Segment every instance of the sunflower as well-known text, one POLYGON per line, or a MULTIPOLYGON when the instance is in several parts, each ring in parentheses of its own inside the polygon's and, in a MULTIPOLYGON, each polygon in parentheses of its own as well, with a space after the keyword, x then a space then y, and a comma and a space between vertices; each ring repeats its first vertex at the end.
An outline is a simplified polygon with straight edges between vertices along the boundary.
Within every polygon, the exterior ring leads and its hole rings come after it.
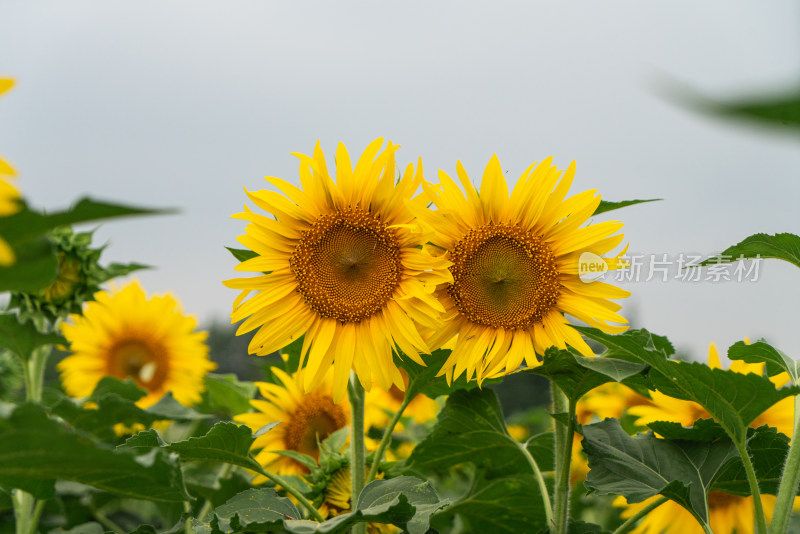
POLYGON ((144 408, 153 404, 170 391, 176 400, 186 406, 200 402, 204 375, 217 366, 208 359, 207 332, 196 332, 196 319, 182 313, 176 299, 168 294, 149 298, 137 282, 133 281, 120 289, 95 293, 95 301, 86 303, 82 315, 70 314, 71 323, 64 323, 60 329, 69 342, 72 354, 58 364, 64 389, 73 397, 88 397, 102 377, 131 378, 148 393, 136 403, 144 408))
MULTIPOLYGON (((7 176, 12 178, 16 176, 16 171, 6 162, 0 157, 0 217, 12 215, 20 210, 19 195, 18 190, 8 181, 4 178, 7 176)), ((7 266, 12 264, 15 260, 15 255, 12 249, 4 239, 0 238, 0 266, 7 266)), ((0 78, 0 96, 14 86, 14 80, 10 79, 0 78)))
POLYGON ((579 262, 584 252, 613 269, 622 265, 620 257, 600 258, 621 243, 624 235, 615 233, 623 226, 618 222, 605 222, 582 226, 598 207, 600 198, 593 189, 564 199, 575 175, 574 161, 563 174, 551 165, 551 158, 525 170, 510 195, 496 154, 486 166, 479 195, 461 163, 457 163, 457 173, 466 195, 446 173, 439 171, 439 188, 425 187, 429 200, 437 206, 436 212, 409 205, 419 219, 433 230, 432 244, 446 252, 443 256, 450 260, 453 281, 439 286, 437 296, 444 306, 443 327, 427 333, 426 340, 431 347, 439 347, 458 335, 454 349, 440 371, 450 380, 466 372, 468 380, 475 377, 479 380, 516 369, 524 360, 529 367, 539 365, 535 353, 541 354, 552 345, 563 348, 568 344, 588 357, 594 354, 570 324, 563 314, 568 314, 589 325, 611 333, 623 332, 628 327, 612 326, 608 322, 627 323, 617 312, 621 306, 608 300, 626 297, 631 293, 599 281, 585 283, 579 277, 579 262))
MULTIPOLYGON (((234 420, 245 424, 255 432, 269 423, 280 422, 275 428, 256 438, 252 446, 254 450, 261 449, 254 458, 267 470, 279 474, 308 473, 307 468, 295 460, 273 451, 292 451, 302 453, 317 459, 319 455, 318 441, 322 441, 334 432, 350 424, 350 407, 347 397, 335 402, 332 395, 332 373, 327 373, 318 389, 306 394, 302 386, 302 371, 291 376, 276 367, 272 371, 280 383, 255 382, 264 400, 252 400, 251 405, 258 411, 235 416, 234 420)), ((262 483, 266 481, 265 477, 259 476, 253 482, 262 483)))
MULTIPOLYGON (((677 399, 668 396, 656 391, 651 393, 652 403, 631 407, 627 412, 638 417, 636 424, 642 426, 654 421, 669 421, 678 422, 685 426, 691 426, 697 420, 711 418, 710 414, 701 406, 695 402, 677 399)), ((773 405, 756 418, 750 425, 754 428, 767 425, 777 428, 779 432, 791 437, 793 433, 794 397, 788 397, 773 405)), ((750 373, 763 374, 764 364, 749 364, 739 360, 733 360, 729 366, 729 370, 744 374, 750 373)), ((722 368, 718 352, 715 345, 710 343, 708 359, 710 368, 722 368)), ((778 387, 785 385, 789 380, 788 374, 782 373, 769 379, 778 387)))
MULTIPOLYGON (((345 467, 333 473, 330 481, 323 494, 323 501, 319 509, 320 514, 326 519, 350 512, 351 508, 351 472, 350 467, 345 467)), ((368 534, 389 534, 396 533, 400 531, 396 526, 377 523, 368 523, 367 528, 368 534)))
MULTIPOLYGON (((709 515, 711 530, 716 534, 754 534, 755 517, 752 498, 711 491, 709 495, 709 515)), ((631 532, 633 534, 703 534, 703 529, 691 513, 674 501, 667 501, 645 516, 631 532)), ((639 503, 627 504, 625 497, 618 496, 612 504, 617 507, 627 507, 620 515, 624 520, 633 516, 660 496, 656 496, 639 503)), ((767 522, 771 521, 776 499, 773 495, 762 495, 762 502, 767 522)), ((795 501, 795 510, 800 502, 800 498, 795 501)))
POLYGON ((239 241, 258 255, 237 265, 236 270, 264 273, 254 277, 229 280, 224 285, 243 291, 234 302, 232 322, 244 321, 238 329, 237 335, 258 329, 249 346, 249 352, 266 356, 305 334, 299 368, 305 368, 304 387, 307 392, 318 388, 327 370, 334 367, 334 399, 337 403, 344 395, 351 369, 367 391, 374 380, 387 390, 394 384, 403 389, 403 380, 391 357, 394 345, 415 362, 424 364, 419 355, 430 351, 418 331, 417 323, 436 328, 442 307, 432 294, 437 284, 451 280, 446 259, 430 257, 420 246, 426 242, 406 204, 423 204, 422 196, 412 197, 422 181, 421 160, 416 169, 410 164, 395 185, 395 151, 400 147, 391 143, 381 152, 383 139, 376 139, 366 148, 353 169, 345 145, 339 144, 336 156, 336 182, 329 174, 324 155, 318 142, 311 157, 299 153, 301 190, 280 178, 265 178, 285 194, 264 190, 246 193, 255 204, 275 216, 275 220, 248 210, 233 217, 250 221, 239 241))

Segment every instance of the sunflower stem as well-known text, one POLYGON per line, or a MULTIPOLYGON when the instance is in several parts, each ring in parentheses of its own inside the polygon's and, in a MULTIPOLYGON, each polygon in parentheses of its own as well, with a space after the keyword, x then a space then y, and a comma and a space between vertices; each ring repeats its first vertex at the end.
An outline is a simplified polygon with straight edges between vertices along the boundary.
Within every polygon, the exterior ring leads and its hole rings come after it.
POLYGON ((260 466, 260 468, 257 472, 283 488, 290 494, 297 499, 300 504, 305 507, 313 518, 319 522, 324 522, 325 520, 313 505, 302 493, 292 486, 284 479, 280 476, 269 472, 260 466))
POLYGON ((642 509, 619 526, 612 534, 625 534, 635 527, 636 523, 656 508, 668 501, 669 499, 665 497, 660 497, 642 509))
POLYGON ((413 384, 410 383, 406 388, 403 400, 399 408, 390 421, 384 432, 380 443, 374 455, 373 461, 368 475, 366 480, 366 484, 372 481, 376 478, 380 464, 383 459, 384 452, 390 442, 394 429, 408 405, 413 400, 414 396, 409 395, 413 384))
POLYGON ((792 441, 786 458, 783 472, 779 487, 770 530, 770 534, 783 534, 787 532, 789 520, 792 513, 794 502, 800 481, 800 447, 798 443, 800 439, 800 395, 796 395, 794 399, 794 423, 792 441))
POLYGON ((45 368, 52 348, 52 345, 44 345, 34 349, 28 362, 24 367, 26 375, 25 379, 26 391, 26 401, 39 404, 42 398, 43 385, 45 368))
POLYGON ((547 525, 553 525, 553 511, 548 489, 541 471, 537 463, 527 448, 528 442, 524 443, 524 444, 517 442, 530 467, 539 486, 545 510, 546 521, 547 525))
POLYGON ((767 534, 767 526, 762 503, 758 482, 752 462, 744 440, 733 439, 736 446, 744 466, 754 505, 756 529, 756 534, 767 534))
MULTIPOLYGON (((349 400, 351 405, 351 510, 355 510, 360 495, 365 485, 365 471, 366 467, 365 458, 364 423, 364 408, 365 392, 356 375, 351 373, 348 389, 349 400)), ((364 534, 366 530, 366 523, 359 523, 351 529, 352 534, 364 534)))
POLYGON ((574 435, 574 424, 575 402, 569 399, 557 385, 551 382, 551 390, 553 398, 553 414, 566 414, 568 418, 566 426, 556 418, 554 431, 555 459, 554 520, 554 534, 567 534, 569 510, 571 454, 574 435))

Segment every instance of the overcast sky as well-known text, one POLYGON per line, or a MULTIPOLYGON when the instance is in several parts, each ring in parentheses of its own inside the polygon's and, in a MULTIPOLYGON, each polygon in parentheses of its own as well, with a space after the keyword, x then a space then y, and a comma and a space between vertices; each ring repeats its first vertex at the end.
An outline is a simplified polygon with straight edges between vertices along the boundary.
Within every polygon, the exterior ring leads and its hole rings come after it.
MULTIPOLYGON (((460 158, 477 183, 491 154, 497 153, 512 182, 528 164, 552 154, 560 167, 578 161, 573 193, 597 187, 605 199, 662 198, 666 200, 617 212, 633 252, 649 254, 714 253, 755 232, 800 232, 800 145, 798 137, 695 116, 658 96, 663 77, 722 99, 800 84, 800 2, 751 2, 413 2, 352 4, 341 2, 40 2, 0 0, 0 76, 16 77, 18 86, 0 100, 0 154, 20 170, 19 184, 29 202, 39 207, 60 208, 82 195, 140 205, 181 208, 182 214, 106 223, 96 234, 101 242, 111 241, 105 260, 144 262, 158 269, 138 275, 148 291, 173 291, 202 322, 226 318, 236 292, 222 287, 221 280, 234 277, 234 261, 225 249, 243 230, 244 222, 228 218, 245 203, 244 189, 266 188, 265 174, 297 181, 297 161, 289 152, 310 152, 318 138, 331 155, 341 140, 356 154, 379 135, 402 145, 397 163, 413 161, 421 154, 429 180, 442 168, 452 174, 460 158)), ((794 356, 800 356, 800 271, 785 262, 762 262, 757 282, 645 282, 624 284, 633 292, 623 311, 651 330, 669 336, 679 348, 704 359, 709 340, 725 347, 744 336, 765 337, 794 356)))

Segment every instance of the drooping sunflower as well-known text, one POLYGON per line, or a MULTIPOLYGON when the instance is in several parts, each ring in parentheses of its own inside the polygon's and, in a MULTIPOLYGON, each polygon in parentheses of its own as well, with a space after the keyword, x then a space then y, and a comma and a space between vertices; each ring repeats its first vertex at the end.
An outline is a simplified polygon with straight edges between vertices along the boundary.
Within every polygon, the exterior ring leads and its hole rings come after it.
POLYGON ((264 190, 246 193, 255 204, 273 215, 274 219, 253 212, 246 207, 244 212, 233 216, 250 222, 238 241, 258 255, 237 265, 236 270, 262 273, 255 277, 227 280, 225 286, 243 290, 234 303, 232 322, 244 320, 236 334, 242 334, 257 329, 248 350, 259 355, 270 354, 305 334, 300 365, 304 370, 304 390, 316 390, 329 368, 334 367, 334 401, 343 398, 351 369, 367 391, 374 380, 387 390, 394 384, 403 389, 403 380, 391 357, 395 345, 407 356, 421 365, 420 353, 430 352, 418 331, 417 323, 435 329, 442 307, 432 294, 436 284, 451 280, 447 259, 430 257, 420 246, 426 242, 406 204, 424 204, 422 195, 414 196, 422 180, 421 160, 415 170, 411 163, 395 184, 395 151, 400 147, 391 143, 381 151, 383 139, 376 139, 367 147, 353 169, 345 146, 339 143, 336 155, 336 182, 331 176, 318 142, 311 157, 295 153, 300 160, 300 189, 281 179, 267 176, 266 180, 285 194, 264 190))
POLYGON ((133 281, 120 289, 95 293, 94 301, 86 303, 82 314, 71 314, 70 321, 61 325, 62 332, 69 342, 72 354, 59 363, 62 383, 67 393, 74 397, 88 397, 103 376, 132 379, 148 393, 136 403, 142 407, 151 406, 170 390, 178 402, 188 406, 199 402, 204 388, 203 377, 217 366, 208 359, 207 332, 196 331, 196 319, 182 313, 178 301, 170 295, 156 295, 149 298, 137 282, 133 281))
MULTIPOLYGON (((755 517, 752 497, 745 497, 719 492, 709 492, 709 515, 711 530, 716 534, 755 534, 755 517)), ((645 516, 631 532, 633 534, 703 534, 703 529, 691 513, 680 505, 673 501, 667 501, 645 516)), ((626 519, 633 516, 660 496, 656 496, 639 503, 627 504, 625 497, 619 496, 612 503, 617 507, 625 507, 621 514, 622 518, 626 519)), ((773 495, 762 495, 762 502, 767 522, 771 521, 776 499, 773 495)), ((800 501, 796 499, 795 510, 800 501)))
MULTIPOLYGON (((0 157, 0 217, 12 215, 20 209, 19 198, 19 193, 15 186, 6 179, 6 177, 12 178, 16 176, 16 170, 0 157)), ((7 266, 12 264, 15 260, 15 255, 12 249, 4 239, 0 238, 0 266, 7 266)), ((4 78, 0 78, 0 96, 12 88, 14 84, 14 80, 4 78)))
MULTIPOLYGON (((710 414, 700 405, 691 401, 682 400, 673 398, 656 391, 651 393, 652 403, 629 407, 629 413, 638 417, 636 424, 642 426, 654 421, 669 421, 678 422, 685 426, 690 426, 697 420, 711 418, 710 414)), ((779 432, 791 437, 793 433, 794 401, 792 397, 788 397, 776 403, 756 418, 750 425, 755 428, 766 425, 777 428, 779 432)), ((750 373, 763 374, 764 364, 751 364, 738 360, 733 360, 729 366, 729 370, 745 374, 750 373)), ((712 342, 709 346, 708 363, 711 368, 722 368, 718 352, 715 346, 712 342)), ((789 376, 785 372, 769 378, 777 387, 781 387, 789 381, 789 376)))
MULTIPOLYGON (((344 467, 333 474, 330 481, 323 494, 323 501, 319 509, 320 514, 326 519, 351 512, 351 472, 350 467, 344 467)), ((396 533, 401 530, 392 525, 376 523, 368 523, 367 528, 368 534, 389 534, 396 533)))
POLYGON ((566 198, 574 176, 574 161, 563 174, 548 159, 525 170, 510 195, 498 157, 493 155, 484 171, 480 194, 473 186, 461 163, 457 163, 457 173, 466 195, 446 173, 439 171, 439 188, 424 187, 437 209, 433 211, 411 206, 418 218, 434 230, 433 244, 445 252, 444 256, 451 261, 452 282, 440 285, 436 295, 444 305, 443 326, 427 335, 426 340, 431 347, 439 347, 458 335, 454 348, 440 373, 451 379, 466 372, 467 378, 484 378, 516 369, 524 360, 528 366, 539 365, 535 353, 541 354, 552 345, 563 348, 568 344, 589 357, 594 354, 566 318, 565 313, 606 332, 619 333, 628 327, 609 325, 628 322, 616 312, 622 307, 610 300, 629 296, 629 292, 599 281, 586 283, 579 278, 580 254, 587 253, 613 269, 621 265, 620 256, 601 258, 621 243, 623 235, 618 233, 623 223, 607 222, 584 225, 599 205, 600 198, 594 189, 566 198))
MULTIPOLYGON (((346 397, 337 402, 333 399, 332 373, 327 373, 319 387, 312 392, 304 393, 302 383, 302 371, 291 376, 275 367, 272 371, 281 383, 255 382, 264 400, 252 400, 251 405, 258 411, 237 415, 233 419, 245 424, 255 432, 267 424, 281 422, 276 427, 255 439, 252 446, 254 450, 261 449, 254 458, 267 470, 279 474, 307 473, 307 468, 293 459, 273 451, 294 451, 319 459, 318 440, 322 441, 332 433, 350 424, 350 406, 346 397)), ((253 482, 262 483, 268 479, 260 475, 253 482)))

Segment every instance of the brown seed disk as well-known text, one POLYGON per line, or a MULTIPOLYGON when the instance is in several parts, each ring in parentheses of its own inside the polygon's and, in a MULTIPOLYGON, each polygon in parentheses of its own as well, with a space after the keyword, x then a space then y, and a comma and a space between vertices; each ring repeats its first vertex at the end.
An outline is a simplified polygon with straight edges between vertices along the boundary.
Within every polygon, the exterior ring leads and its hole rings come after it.
POLYGON ((356 206, 321 215, 308 230, 304 232, 290 259, 290 266, 298 284, 298 289, 306 301, 320 316, 345 322, 358 323, 382 309, 391 298, 400 281, 402 270, 399 245, 394 230, 389 228, 377 215, 356 206))
POLYGON ((137 339, 125 339, 117 342, 109 350, 109 356, 107 360, 107 374, 121 379, 131 378, 140 386, 149 391, 157 391, 166 380, 169 373, 169 360, 166 354, 166 350, 160 344, 137 339))
POLYGON ((518 225, 498 224, 489 224, 471 230, 457 243, 451 253, 453 284, 449 285, 448 290, 460 312, 472 322, 493 328, 524 329, 541 322, 544 315, 556 305, 560 291, 559 273, 554 254, 541 237, 521 229, 518 225))
POLYGON ((335 431, 347 425, 347 415, 341 406, 334 404, 332 398, 328 395, 313 393, 305 396, 300 404, 291 416, 287 424, 284 436, 286 446, 289 450, 298 451, 318 459, 317 439, 322 441, 335 431))

